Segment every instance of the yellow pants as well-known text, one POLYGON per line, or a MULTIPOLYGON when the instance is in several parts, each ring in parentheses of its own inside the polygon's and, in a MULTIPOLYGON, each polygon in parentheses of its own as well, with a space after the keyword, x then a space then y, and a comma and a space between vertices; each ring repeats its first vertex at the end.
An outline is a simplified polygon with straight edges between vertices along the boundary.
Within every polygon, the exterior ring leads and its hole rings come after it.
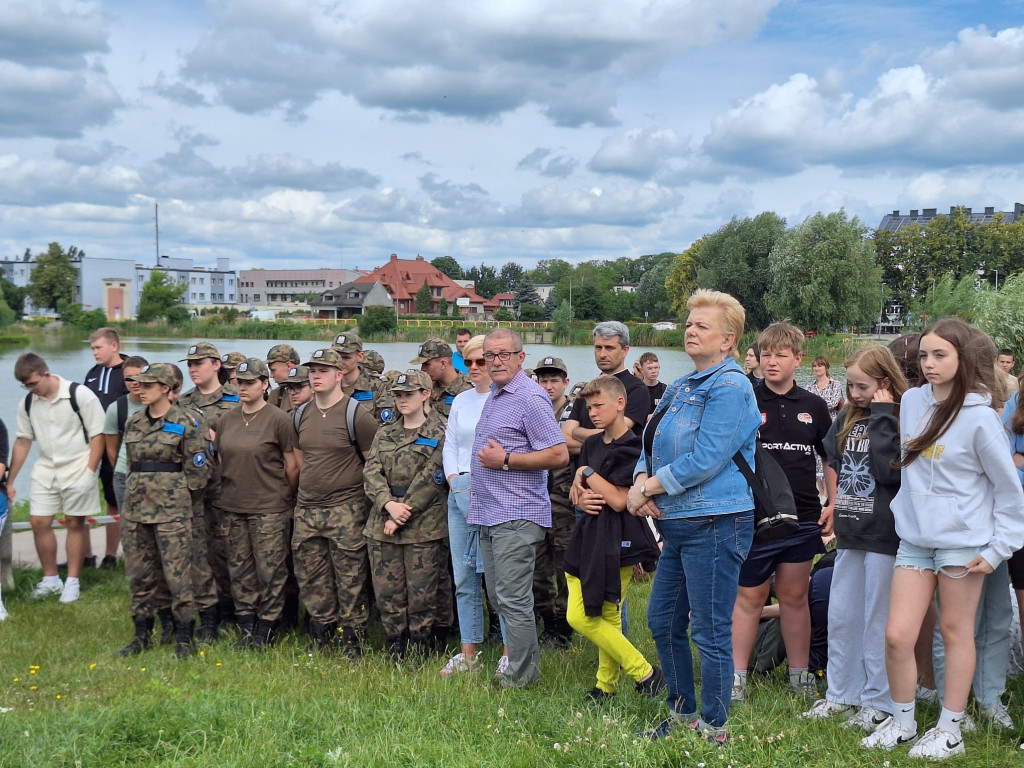
MULTIPOLYGON (((608 693, 615 693, 621 669, 638 683, 652 673, 652 666, 621 632, 621 615, 619 605, 608 602, 603 603, 601 617, 588 617, 585 613, 580 579, 566 573, 568 592, 567 620, 574 629, 597 646, 599 650, 599 663, 597 675, 597 688, 608 693)), ((624 599, 632 577, 632 566, 620 568, 621 594, 624 599)))

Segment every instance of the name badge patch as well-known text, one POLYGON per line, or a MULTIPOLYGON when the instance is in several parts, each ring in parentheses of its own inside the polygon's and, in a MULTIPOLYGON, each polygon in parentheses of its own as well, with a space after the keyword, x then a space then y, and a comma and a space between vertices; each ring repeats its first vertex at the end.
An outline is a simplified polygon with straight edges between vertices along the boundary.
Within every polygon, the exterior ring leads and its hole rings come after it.
POLYGON ((183 435, 185 432, 185 426, 178 424, 169 422, 165 422, 162 427, 161 431, 179 435, 183 435))
POLYGON ((422 437, 418 437, 413 445, 421 445, 436 448, 440 442, 436 439, 422 437))

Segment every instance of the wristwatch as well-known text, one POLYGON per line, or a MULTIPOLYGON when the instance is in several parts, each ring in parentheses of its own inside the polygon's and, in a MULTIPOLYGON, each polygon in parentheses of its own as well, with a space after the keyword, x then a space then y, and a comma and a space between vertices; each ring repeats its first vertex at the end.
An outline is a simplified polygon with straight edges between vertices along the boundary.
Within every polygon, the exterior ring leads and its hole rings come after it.
POLYGON ((640 484, 639 490, 641 494, 644 498, 650 498, 646 491, 646 480, 640 484))
POLYGON ((510 467, 509 466, 509 462, 511 453, 506 451, 504 462, 501 468, 504 471, 509 471, 510 467))
POLYGON ((592 475, 596 474, 596 470, 592 467, 588 466, 582 470, 583 485, 587 487, 587 481, 592 475))

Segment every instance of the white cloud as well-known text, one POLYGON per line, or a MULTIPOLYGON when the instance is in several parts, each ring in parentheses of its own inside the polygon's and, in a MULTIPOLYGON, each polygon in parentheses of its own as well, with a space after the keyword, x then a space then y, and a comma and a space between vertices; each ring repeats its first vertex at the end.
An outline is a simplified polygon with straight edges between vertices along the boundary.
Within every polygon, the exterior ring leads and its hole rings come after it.
POLYGON ((661 170, 669 170, 671 159, 686 156, 690 151, 688 142, 681 139, 672 128, 640 128, 605 139, 587 166, 589 170, 599 173, 615 174, 644 180, 653 179, 661 170))

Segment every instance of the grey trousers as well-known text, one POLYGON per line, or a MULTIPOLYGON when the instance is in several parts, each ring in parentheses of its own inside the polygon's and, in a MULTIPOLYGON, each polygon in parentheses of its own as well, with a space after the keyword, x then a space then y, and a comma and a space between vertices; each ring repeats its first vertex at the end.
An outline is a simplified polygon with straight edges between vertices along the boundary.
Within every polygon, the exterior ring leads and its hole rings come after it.
POLYGON ((497 525, 480 527, 480 548, 483 559, 488 596, 503 620, 509 653, 509 667, 501 683, 505 687, 522 687, 540 678, 540 652, 538 640, 532 587, 537 545, 544 537, 544 529, 535 523, 524 520, 514 520, 497 525))

